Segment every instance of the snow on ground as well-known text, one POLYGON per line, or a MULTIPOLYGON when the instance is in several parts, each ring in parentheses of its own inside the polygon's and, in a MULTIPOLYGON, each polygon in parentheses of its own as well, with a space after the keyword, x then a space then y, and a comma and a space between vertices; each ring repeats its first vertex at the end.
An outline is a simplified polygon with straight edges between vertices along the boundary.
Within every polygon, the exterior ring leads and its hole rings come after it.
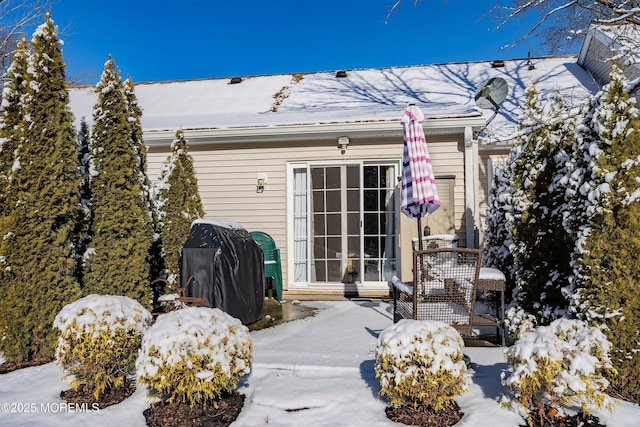
MULTIPOLYGON (((379 333, 392 323, 391 307, 385 302, 362 300, 303 303, 322 309, 315 317, 299 320, 251 333, 254 344, 254 360, 252 372, 242 382, 239 391, 246 395, 245 406, 234 426, 364 426, 395 426, 385 415, 386 400, 378 396, 380 385, 374 374, 374 352, 379 333)), ((63 373, 54 362, 43 366, 24 369, 0 376, 0 426, 133 426, 145 426, 143 411, 150 403, 142 386, 129 398, 121 403, 102 410, 93 411, 91 407, 69 406, 59 398, 60 391, 70 388, 62 379, 63 373)), ((497 400, 505 390, 500 381, 500 373, 508 369, 502 348, 475 347, 464 349, 471 361, 472 384, 469 391, 457 400, 465 415, 457 426, 472 426, 513 427, 524 424, 524 420, 517 414, 501 407, 497 400)), ((615 413, 597 413, 609 427, 635 427, 640 414, 640 406, 622 402, 615 413)))

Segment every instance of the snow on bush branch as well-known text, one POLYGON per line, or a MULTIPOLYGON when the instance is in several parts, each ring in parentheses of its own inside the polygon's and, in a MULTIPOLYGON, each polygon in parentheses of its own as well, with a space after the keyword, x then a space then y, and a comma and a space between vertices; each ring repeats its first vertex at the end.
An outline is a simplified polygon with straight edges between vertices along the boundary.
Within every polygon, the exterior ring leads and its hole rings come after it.
POLYGON ((381 384, 380 394, 389 396, 391 405, 431 406, 434 410, 440 410, 452 405, 455 397, 461 395, 468 389, 469 383, 462 351, 464 347, 464 343, 459 333, 451 326, 441 322, 404 319, 382 331, 377 342, 375 373, 381 384))
POLYGON ((89 295, 63 307, 54 320, 54 327, 60 331, 56 353, 57 362, 70 374, 75 376, 70 385, 75 388, 82 384, 93 388, 95 398, 112 388, 123 386, 132 372, 144 331, 149 327, 152 319, 151 314, 135 300, 122 296, 111 296, 89 295))
POLYGON ((189 307, 161 315, 145 333, 136 366, 138 381, 147 384, 153 393, 167 398, 169 402, 177 400, 191 404, 215 404, 216 400, 237 388, 238 382, 245 374, 249 373, 252 360, 252 343, 248 329, 238 320, 216 308, 189 307))
POLYGON ((535 415, 551 417, 547 412, 551 408, 560 415, 574 415, 579 411, 590 415, 596 409, 606 408, 610 410, 614 409, 613 401, 605 392, 609 384, 603 375, 614 373, 609 357, 610 343, 601 331, 579 320, 557 319, 548 326, 542 326, 533 331, 523 333, 518 341, 506 351, 507 360, 511 367, 511 375, 503 375, 503 384, 513 392, 513 399, 504 396, 503 404, 520 408, 529 419, 530 425, 535 415))

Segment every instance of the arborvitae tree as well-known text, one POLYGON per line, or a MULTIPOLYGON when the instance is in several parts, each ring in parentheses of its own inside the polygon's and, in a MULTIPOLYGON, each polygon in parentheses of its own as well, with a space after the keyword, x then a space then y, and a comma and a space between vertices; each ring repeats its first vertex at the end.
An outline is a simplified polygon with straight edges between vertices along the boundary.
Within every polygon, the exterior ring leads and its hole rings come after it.
POLYGON ((204 213, 193 164, 193 158, 188 152, 187 142, 182 130, 178 130, 171 146, 172 152, 162 167, 157 181, 154 187, 155 201, 158 208, 159 218, 162 229, 162 239, 163 253, 170 281, 179 273, 178 261, 179 251, 188 236, 192 221, 203 217, 204 213))
POLYGON ((9 180, 15 160, 15 150, 20 144, 23 136, 24 110, 28 95, 28 61, 29 53, 28 44, 24 36, 19 41, 10 66, 7 73, 7 79, 4 85, 2 96, 2 105, 0 111, 0 217, 8 215, 11 202, 7 200, 9 188, 9 180))
MULTIPOLYGON (((24 36, 19 41, 11 64, 8 69, 7 79, 4 85, 2 96, 2 103, 0 107, 0 236, 4 236, 6 232, 5 228, 8 217, 17 197, 15 189, 10 186, 12 171, 19 164, 16 160, 15 151, 22 141, 24 132, 25 104, 28 100, 28 61, 29 53, 28 44, 24 36)), ((4 239, 0 239, 0 298, 2 299, 2 271, 4 271, 3 243, 4 239)))
POLYGON ((28 88, 28 59, 29 53, 26 38, 22 37, 7 72, 7 80, 4 85, 2 96, 3 101, 0 106, 0 341, 8 322, 12 321, 9 312, 4 309, 2 301, 7 301, 9 271, 7 271, 7 259, 4 255, 6 251, 6 239, 1 237, 9 235, 8 223, 11 210, 15 205, 17 198, 17 191, 11 184, 13 169, 19 164, 16 160, 15 151, 22 142, 25 123, 25 105, 28 88))
POLYGON ((140 149, 132 140, 133 126, 139 118, 132 114, 128 101, 126 90, 114 61, 110 58, 105 64, 103 73, 97 87, 98 101, 94 109, 94 124, 92 132, 91 149, 93 163, 91 184, 93 219, 91 230, 91 243, 85 255, 84 294, 124 295, 137 300, 147 307, 151 306, 149 253, 153 239, 153 224, 149 212, 147 191, 141 178, 140 149))
POLYGON ((563 225, 563 215, 566 208, 565 189, 558 175, 564 173, 569 156, 566 150, 574 131, 571 125, 572 121, 558 93, 545 105, 533 85, 526 90, 529 96, 519 127, 529 131, 522 137, 526 153, 526 163, 522 165, 522 171, 514 182, 514 187, 520 190, 520 204, 524 210, 517 219, 514 229, 515 250, 513 254, 516 279, 515 305, 534 316, 538 324, 548 324, 557 318, 565 316, 569 307, 568 296, 564 293, 569 287, 569 282, 573 272, 570 266, 570 256, 574 241, 563 225))
POLYGON ((4 337, 0 341, 0 348, 9 362, 53 356, 57 335, 52 326, 54 318, 61 308, 79 297, 80 289, 74 275, 73 244, 77 239, 78 225, 81 221, 82 211, 78 194, 80 184, 76 149, 77 137, 73 124, 73 117, 70 110, 64 65, 57 28, 48 14, 44 24, 37 28, 32 39, 33 54, 29 57, 29 103, 25 104, 25 124, 23 141, 17 148, 18 167, 13 169, 11 186, 15 187, 17 198, 7 225, 3 251, 6 259, 5 280, 6 296, 0 309, 4 337))
POLYGON ((640 282, 640 180, 640 117, 629 95, 626 81, 620 69, 614 65, 610 77, 610 82, 604 89, 590 116, 591 121, 590 134, 586 139, 600 140, 600 155, 596 157, 599 173, 594 181, 587 183, 585 195, 598 204, 584 234, 584 243, 576 286, 575 308, 579 315, 593 325, 605 327, 605 333, 613 345, 609 355, 618 374, 610 380, 619 393, 636 402, 640 397, 640 333, 638 326, 640 319, 640 294, 637 287, 640 282))
POLYGON ((516 226, 526 221, 531 202, 528 189, 531 160, 534 156, 532 143, 530 143, 532 129, 536 129, 542 108, 540 99, 535 88, 529 87, 528 92, 529 96, 516 133, 514 144, 505 163, 496 173, 489 199, 489 205, 487 213, 486 254, 485 264, 498 268, 506 274, 508 289, 508 296, 516 297, 520 292, 517 288, 520 284, 514 258, 523 250, 516 236, 516 226))
POLYGON ((151 205, 150 189, 150 181, 146 173, 147 163, 147 150, 146 145, 143 140, 143 132, 141 123, 142 111, 138 103, 133 83, 130 77, 125 80, 123 85, 125 93, 128 110, 129 110, 131 130, 130 135, 130 143, 137 153, 139 158, 138 165, 140 173, 139 179, 142 184, 150 205, 151 205))
POLYGON ((138 154, 139 160, 138 164, 139 172, 139 178, 143 191, 143 196, 145 200, 146 208, 151 218, 154 233, 154 237, 149 256, 150 268, 150 276, 151 280, 158 278, 164 268, 164 264, 161 253, 161 246, 160 227, 158 223, 158 216, 155 205, 152 199, 152 192, 151 183, 147 173, 147 148, 143 138, 143 133, 141 121, 142 115, 142 110, 139 105, 132 80, 129 76, 124 83, 124 88, 130 117, 131 133, 131 137, 130 144, 134 147, 138 154))

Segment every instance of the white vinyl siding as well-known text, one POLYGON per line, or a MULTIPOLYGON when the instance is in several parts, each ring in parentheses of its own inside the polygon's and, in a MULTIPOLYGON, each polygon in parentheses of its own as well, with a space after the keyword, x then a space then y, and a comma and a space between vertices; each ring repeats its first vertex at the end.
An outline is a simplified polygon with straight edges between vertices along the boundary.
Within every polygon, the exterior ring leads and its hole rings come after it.
MULTIPOLYGON (((283 283, 286 290, 289 282, 287 268, 289 264, 287 242, 288 223, 287 164, 292 163, 344 161, 401 161, 403 143, 401 138, 379 138, 367 140, 363 139, 351 139, 345 154, 341 154, 336 140, 257 144, 245 143, 189 146, 189 152, 192 156, 204 209, 207 217, 227 218, 236 221, 249 231, 260 230, 271 235, 280 249, 283 269, 283 283), (266 175, 267 179, 264 191, 260 193, 256 191, 258 175, 266 175)), ((454 179, 455 233, 459 235, 461 247, 466 245, 464 218, 465 205, 464 194, 464 153, 461 135, 427 135, 435 175, 445 175, 454 179)), ((151 146, 148 153, 148 173, 152 181, 156 179, 161 165, 167 159, 169 146, 151 146)))

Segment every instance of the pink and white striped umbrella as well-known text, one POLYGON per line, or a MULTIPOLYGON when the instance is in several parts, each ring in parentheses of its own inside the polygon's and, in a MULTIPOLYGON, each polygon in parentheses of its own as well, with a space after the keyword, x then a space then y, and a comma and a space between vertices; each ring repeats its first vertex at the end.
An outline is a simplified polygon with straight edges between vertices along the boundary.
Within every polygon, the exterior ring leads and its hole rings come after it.
POLYGON ((426 140, 422 124, 425 118, 420 108, 414 105, 409 105, 406 110, 401 120, 404 130, 403 168, 402 177, 401 210, 406 216, 417 218, 427 216, 432 213, 440 206, 440 202, 426 140))

